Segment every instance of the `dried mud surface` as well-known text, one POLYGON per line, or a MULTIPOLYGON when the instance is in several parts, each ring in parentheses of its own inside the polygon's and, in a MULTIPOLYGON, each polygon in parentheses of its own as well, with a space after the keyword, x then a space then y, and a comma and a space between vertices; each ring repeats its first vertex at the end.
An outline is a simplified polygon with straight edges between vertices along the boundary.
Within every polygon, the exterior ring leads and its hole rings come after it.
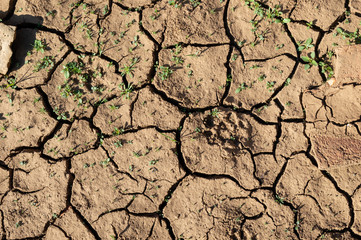
POLYGON ((361 104, 360 45, 361 0, 330 1, 292 0, 51 0, 1 0, 0 17, 5 25, 16 26, 16 38, 12 46, 13 54, 8 72, 0 78, 0 239, 94 240, 103 239, 311 239, 361 239, 361 104))

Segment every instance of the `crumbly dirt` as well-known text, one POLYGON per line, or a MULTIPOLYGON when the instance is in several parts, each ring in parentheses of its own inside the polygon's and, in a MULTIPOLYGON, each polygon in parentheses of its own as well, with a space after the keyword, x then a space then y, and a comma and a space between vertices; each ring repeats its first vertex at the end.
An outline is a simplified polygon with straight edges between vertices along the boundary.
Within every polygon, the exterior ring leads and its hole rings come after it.
POLYGON ((194 239, 225 239, 252 240, 297 239, 312 240, 361 239, 361 68, 360 0, 327 1, 293 0, 4 0, 0 2, 0 17, 4 26, 16 29, 14 44, 0 47, 13 50, 9 66, 3 58, 5 67, 0 78, 0 240, 31 239, 61 240, 194 239))

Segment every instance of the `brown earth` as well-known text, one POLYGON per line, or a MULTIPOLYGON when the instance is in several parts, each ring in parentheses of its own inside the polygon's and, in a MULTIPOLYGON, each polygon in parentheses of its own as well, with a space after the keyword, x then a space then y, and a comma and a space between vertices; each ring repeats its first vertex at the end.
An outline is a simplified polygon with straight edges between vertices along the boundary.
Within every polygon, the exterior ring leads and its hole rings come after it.
POLYGON ((94 240, 103 239, 257 239, 261 240, 290 239, 361 239, 361 102, 360 45, 361 0, 329 1, 291 0, 119 0, 3 0, 0 4, 0 17, 5 27, 16 29, 16 39, 0 47, 8 53, 1 53, 0 98, 0 239, 94 240), (13 53, 8 67, 9 46, 13 53))

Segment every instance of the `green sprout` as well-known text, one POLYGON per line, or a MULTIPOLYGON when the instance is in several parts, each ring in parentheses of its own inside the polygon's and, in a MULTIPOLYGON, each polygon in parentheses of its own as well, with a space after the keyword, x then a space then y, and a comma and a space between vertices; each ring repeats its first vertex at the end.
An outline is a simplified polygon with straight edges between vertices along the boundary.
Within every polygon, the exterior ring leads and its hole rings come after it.
POLYGON ((34 43, 33 47, 37 52, 41 51, 39 52, 44 53, 45 49, 46 51, 47 46, 46 42, 42 40, 35 40, 34 43))

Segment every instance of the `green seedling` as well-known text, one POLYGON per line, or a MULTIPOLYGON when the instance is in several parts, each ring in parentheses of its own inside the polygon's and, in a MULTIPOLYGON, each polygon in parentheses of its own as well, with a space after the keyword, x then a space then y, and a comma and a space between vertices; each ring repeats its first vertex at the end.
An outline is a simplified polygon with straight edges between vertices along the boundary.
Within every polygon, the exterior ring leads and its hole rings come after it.
POLYGON ((55 61, 53 56, 46 56, 40 60, 35 64, 33 72, 38 72, 43 69, 47 69, 47 71, 48 71, 54 67, 54 65, 55 61))
POLYGON ((54 10, 50 11, 48 11, 46 15, 47 17, 51 15, 53 18, 55 15, 56 11, 54 10))
POLYGON ((184 61, 180 56, 173 56, 172 58, 172 62, 176 63, 174 64, 177 65, 181 65, 185 62, 184 61))
POLYGON ((124 133, 125 130, 121 128, 119 129, 115 127, 112 133, 115 137, 116 136, 123 134, 121 133, 124 133))
POLYGON ((109 12, 109 8, 108 5, 105 5, 103 9, 103 15, 105 15, 109 12))
POLYGON ((325 62, 321 61, 319 62, 318 63, 321 68, 321 72, 326 74, 327 75, 327 79, 329 79, 333 77, 334 73, 334 71, 331 65, 325 62))
POLYGON ((289 78, 287 78, 285 82, 285 86, 287 86, 291 84, 291 79, 289 78))
POLYGON ((105 159, 104 161, 100 161, 100 165, 104 167, 107 167, 110 161, 110 158, 105 159))
POLYGON ((113 111, 120 108, 118 107, 120 106, 118 106, 114 104, 110 105, 109 104, 109 109, 113 111))
POLYGON ((169 0, 168 3, 170 6, 174 6, 176 8, 180 8, 181 6, 182 5, 178 4, 176 0, 169 0))
POLYGON ((191 5, 195 8, 201 4, 201 1, 197 0, 190 0, 191 5))
POLYGON ((63 66, 63 70, 60 72, 63 72, 66 79, 68 79, 74 74, 81 74, 83 69, 84 65, 82 62, 78 62, 72 61, 63 66))
POLYGON ((342 36, 343 39, 348 39, 348 44, 354 43, 356 44, 360 44, 361 42, 361 36, 358 28, 353 32, 348 32, 339 27, 339 28, 336 29, 336 36, 338 35, 342 36))
POLYGON ((7 83, 6 88, 10 88, 9 87, 13 89, 16 89, 17 88, 16 83, 17 80, 16 77, 11 77, 7 78, 7 83))
POLYGON ((158 69, 158 74, 160 77, 162 81, 163 81, 169 78, 173 72, 173 70, 169 67, 163 66, 159 66, 158 69))
POLYGON ((175 47, 174 51, 173 49, 172 52, 173 53, 176 55, 179 55, 180 54, 182 50, 182 46, 180 44, 176 44, 175 47))
POLYGON ((139 59, 137 58, 133 58, 131 61, 131 63, 128 67, 125 63, 124 66, 121 70, 122 70, 121 75, 122 76, 129 75, 130 77, 134 77, 133 73, 135 68, 137 67, 133 66, 137 63, 138 63, 139 59))
POLYGON ((208 114, 210 115, 214 117, 220 118, 219 117, 219 113, 221 112, 217 109, 212 109, 214 110, 210 110, 212 111, 208 114))
POLYGON ((158 159, 154 159, 153 161, 152 159, 149 163, 149 165, 154 165, 160 160, 158 159))
POLYGON ((176 140, 165 134, 160 132, 160 134, 167 138, 168 139, 176 143, 177 143, 177 140, 176 140))
POLYGON ((123 96, 124 99, 130 99, 130 94, 133 90, 133 85, 131 84, 130 83, 127 87, 124 83, 120 83, 122 84, 119 84, 118 88, 120 89, 121 93, 120 92, 121 96, 123 96))
POLYGON ((267 75, 263 74, 258 77, 258 81, 262 81, 267 77, 265 76, 267 75))
POLYGON ((307 40, 303 41, 298 44, 299 45, 298 47, 298 51, 301 51, 306 49, 306 50, 315 46, 312 44, 313 40, 312 38, 308 38, 307 40))
POLYGON ((305 70, 307 70, 313 66, 318 66, 318 64, 316 60, 315 59, 315 52, 312 52, 310 55, 310 57, 306 56, 301 56, 301 59, 308 64, 305 65, 305 70))
POLYGON ((41 51, 39 52, 44 53, 45 49, 46 51, 47 46, 46 42, 42 40, 35 40, 34 43, 33 47, 37 52, 41 51))
POLYGON ((236 94, 241 92, 242 91, 247 89, 247 85, 245 83, 241 83, 237 89, 235 91, 236 94))
POLYGON ((281 205, 285 204, 284 203, 284 198, 281 197, 277 195, 275 195, 275 201, 281 205))
POLYGON ((313 21, 311 21, 307 23, 306 22, 307 28, 308 29, 312 28, 314 24, 313 25, 313 21))
POLYGON ((277 44, 276 46, 276 50, 282 49, 285 45, 283 44, 277 44))
POLYGON ((114 142, 115 147, 117 147, 118 148, 123 146, 123 144, 121 140, 117 140, 119 141, 114 142))
POLYGON ((274 81, 267 81, 266 86, 267 89, 271 92, 273 92, 273 88, 276 82, 274 81))

